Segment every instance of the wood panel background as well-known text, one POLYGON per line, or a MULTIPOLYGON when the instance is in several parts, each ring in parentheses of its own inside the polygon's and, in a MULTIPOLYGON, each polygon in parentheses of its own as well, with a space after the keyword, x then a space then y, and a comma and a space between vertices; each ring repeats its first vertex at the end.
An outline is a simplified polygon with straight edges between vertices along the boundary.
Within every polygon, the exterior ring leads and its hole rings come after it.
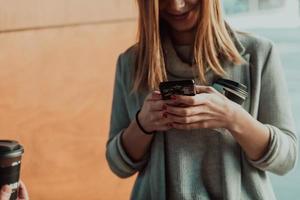
POLYGON ((32 200, 62 200, 69 199, 80 200, 84 199, 95 200, 128 199, 134 178, 122 180, 113 175, 108 168, 105 158, 105 144, 107 139, 115 65, 118 54, 134 43, 136 31, 136 10, 134 1, 126 0, 92 0, 88 1, 74 0, 51 0, 43 1, 33 0, 21 1, 13 0, 7 1, 1 0, 0 15, 0 139, 16 139, 24 145, 25 149, 22 165, 22 178, 27 186, 32 200))
POLYGON ((42 0, 44 1, 36 0, 0 0, 0 31, 6 30, 25 29, 39 27, 43 27, 72 24, 78 24, 114 20, 122 20, 136 17, 137 13, 135 0, 88 0, 84 1, 80 0, 42 0))

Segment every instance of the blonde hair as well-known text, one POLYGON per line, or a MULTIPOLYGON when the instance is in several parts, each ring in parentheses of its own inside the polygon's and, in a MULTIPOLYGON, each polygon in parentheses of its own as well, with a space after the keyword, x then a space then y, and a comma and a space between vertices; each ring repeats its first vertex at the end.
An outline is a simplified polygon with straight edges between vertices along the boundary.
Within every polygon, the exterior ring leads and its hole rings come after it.
MULTIPOLYGON (((226 25, 222 15, 222 10, 220 0, 200 0, 200 12, 194 46, 194 58, 196 66, 199 68, 199 77, 201 83, 206 84, 207 82, 205 76, 206 66, 210 67, 214 73, 221 76, 226 74, 221 65, 220 58, 222 57, 234 63, 241 63, 242 59, 226 27, 226 25)), ((137 0, 139 11, 138 38, 136 63, 133 87, 133 91, 136 91, 140 89, 147 89, 151 90, 158 89, 159 83, 167 80, 167 76, 164 59, 161 41, 161 35, 159 13, 159 0, 137 0)))

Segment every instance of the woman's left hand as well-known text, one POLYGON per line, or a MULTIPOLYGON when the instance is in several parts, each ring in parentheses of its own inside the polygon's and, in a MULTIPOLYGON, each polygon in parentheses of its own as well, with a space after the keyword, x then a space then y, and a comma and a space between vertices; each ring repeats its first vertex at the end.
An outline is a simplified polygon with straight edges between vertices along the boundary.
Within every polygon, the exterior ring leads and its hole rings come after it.
POLYGON ((203 86, 197 86, 198 94, 194 96, 184 96, 180 95, 171 101, 167 102, 167 117, 171 119, 173 128, 187 130, 203 128, 213 129, 220 128, 224 128, 230 131, 232 135, 241 146, 251 160, 258 160, 264 155, 268 146, 270 139, 270 132, 266 126, 254 118, 238 104, 232 101, 211 87, 203 86), (174 106, 174 104, 184 104, 184 107, 174 106))
POLYGON ((173 128, 187 130, 203 128, 207 128, 211 129, 216 128, 226 128, 230 130, 236 117, 235 115, 239 109, 242 109, 241 106, 230 100, 212 87, 206 86, 196 86, 197 92, 196 96, 188 96, 178 95, 172 96, 171 104, 168 104, 166 110, 168 114, 167 117, 171 119, 173 128), (182 104, 186 106, 174 106, 174 104, 182 104))
MULTIPOLYGON (((18 195, 17 200, 29 200, 29 197, 28 192, 25 185, 21 180, 19 186, 18 191, 18 195)), ((1 188, 0 193, 0 200, 9 200, 11 196, 12 190, 9 185, 5 185, 1 188)))

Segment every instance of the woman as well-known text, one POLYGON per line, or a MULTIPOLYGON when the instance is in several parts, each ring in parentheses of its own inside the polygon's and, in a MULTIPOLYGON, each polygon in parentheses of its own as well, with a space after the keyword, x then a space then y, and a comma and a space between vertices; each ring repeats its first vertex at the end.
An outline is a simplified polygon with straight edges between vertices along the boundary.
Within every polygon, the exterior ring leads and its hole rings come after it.
POLYGON ((138 43, 119 56, 117 63, 109 138, 107 145, 106 156, 111 170, 122 179, 139 172, 132 193, 132 199, 175 199, 276 199, 271 184, 266 172, 284 175, 294 167, 297 155, 297 142, 286 85, 278 55, 272 43, 267 40, 234 31, 223 19, 220 0, 138 0, 139 10, 139 34, 138 43), (172 100, 162 100, 161 95, 157 90, 159 83, 168 80, 181 80, 184 79, 193 79, 198 83, 196 96, 173 96, 172 100), (210 86, 214 81, 221 77, 247 85, 249 95, 242 107, 231 101, 210 86), (180 103, 187 105, 184 107, 175 106, 180 103))

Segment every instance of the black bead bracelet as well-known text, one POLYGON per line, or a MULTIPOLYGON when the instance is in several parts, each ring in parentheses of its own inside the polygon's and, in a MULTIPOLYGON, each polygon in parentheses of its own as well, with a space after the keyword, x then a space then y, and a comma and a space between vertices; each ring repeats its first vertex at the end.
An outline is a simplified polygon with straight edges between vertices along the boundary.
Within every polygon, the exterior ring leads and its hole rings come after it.
POLYGON ((152 135, 156 132, 155 131, 149 132, 145 130, 142 126, 139 121, 138 116, 141 110, 138 110, 135 116, 136 121, 140 129, 141 130, 143 130, 141 131, 147 135, 152 135))

